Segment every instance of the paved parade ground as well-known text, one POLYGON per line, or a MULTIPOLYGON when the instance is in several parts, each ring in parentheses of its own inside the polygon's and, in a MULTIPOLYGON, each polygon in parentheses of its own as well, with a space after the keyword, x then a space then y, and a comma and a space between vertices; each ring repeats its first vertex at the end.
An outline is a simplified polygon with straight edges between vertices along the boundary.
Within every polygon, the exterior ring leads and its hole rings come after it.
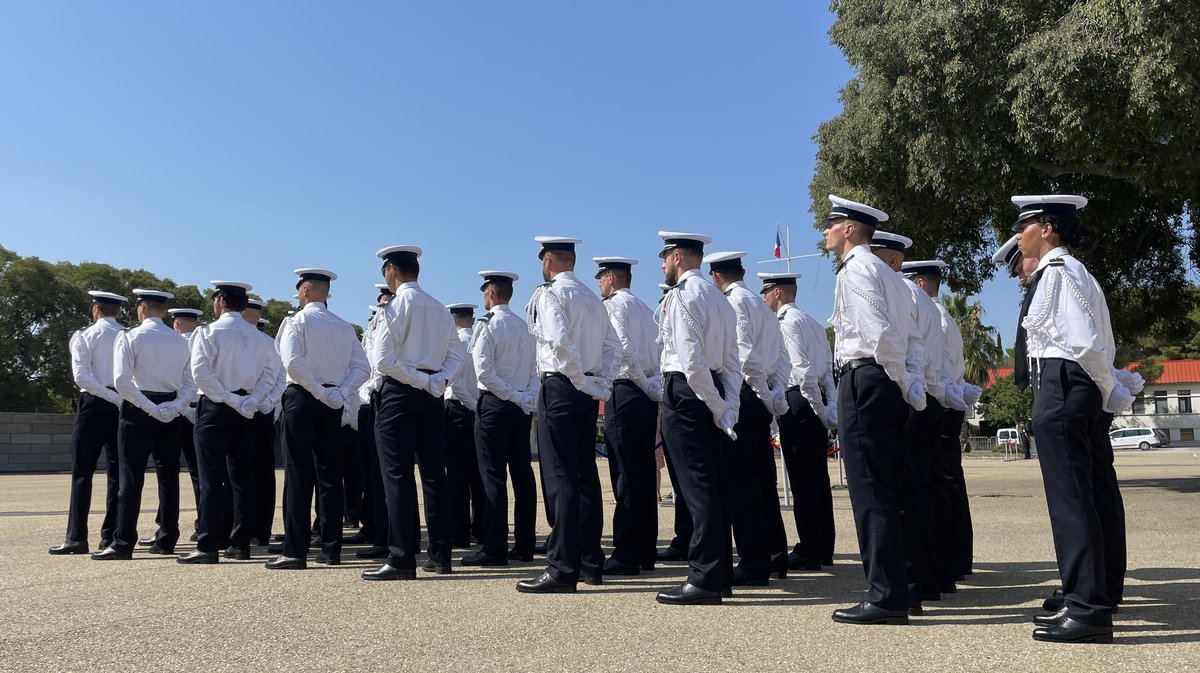
MULTIPOLYGON (((64 475, 0 476, 0 671, 181 670, 655 671, 962 670, 1179 671, 1200 667, 1200 450, 1190 449, 1119 453, 1117 465, 1127 510, 1130 573, 1113 645, 1057 645, 1032 642, 1030 619, 1058 581, 1037 461, 1004 462, 995 458, 967 458, 965 465, 976 536, 975 574, 907 626, 847 626, 830 621, 831 610, 858 602, 865 585, 857 554, 847 491, 834 491, 839 540, 833 572, 796 573, 763 589, 741 589, 721 607, 674 607, 655 604, 654 593, 683 579, 683 564, 661 564, 656 572, 580 588, 576 595, 521 595, 514 583, 542 568, 541 561, 498 568, 467 569, 456 564, 450 576, 419 572, 419 581, 370 583, 358 579, 367 562, 355 560, 349 546, 342 567, 311 566, 307 571, 266 571, 267 550, 256 547, 253 560, 189 567, 138 550, 130 562, 93 562, 85 556, 50 557, 45 549, 63 539, 69 477, 64 475)), ((150 532, 155 503, 152 477, 148 481, 140 532, 150 532)), ((660 508, 660 538, 668 540, 672 509, 660 508)), ((191 521, 194 504, 185 486, 182 520, 191 521)), ((98 477, 96 505, 102 505, 103 479, 98 477)), ((539 504, 539 537, 548 530, 539 504)), ((611 490, 606 494, 607 524, 611 524, 611 490)), ((91 545, 100 522, 93 508, 91 545)), ((791 513, 786 511, 790 541, 795 539, 791 513)))

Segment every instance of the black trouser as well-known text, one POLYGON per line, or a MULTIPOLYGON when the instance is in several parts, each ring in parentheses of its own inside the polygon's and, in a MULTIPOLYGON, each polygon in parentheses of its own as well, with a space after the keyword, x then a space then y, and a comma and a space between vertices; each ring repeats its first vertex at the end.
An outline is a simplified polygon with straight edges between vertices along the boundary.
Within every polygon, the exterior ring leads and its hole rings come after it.
MULTIPOLYGON (((673 538, 667 547, 687 553, 694 531, 691 513, 688 508, 682 490, 679 486, 679 479, 670 452, 666 450, 666 442, 664 438, 664 459, 673 490, 673 503, 674 508, 673 527, 673 538)), ((661 413, 662 405, 658 405, 661 413)))
POLYGON ((739 419, 734 429, 738 440, 731 442, 722 442, 722 468, 720 476, 730 494, 727 521, 731 525, 739 559, 738 567, 753 577, 767 578, 770 568, 771 556, 776 553, 786 553, 786 541, 776 487, 773 450, 770 441, 770 412, 748 384, 743 382, 739 391, 740 399, 739 419))
MULTIPOLYGON (((731 540, 726 515, 728 500, 725 480, 721 478, 722 456, 728 439, 715 423, 708 405, 697 397, 682 373, 670 372, 665 375, 661 430, 666 449, 675 464, 676 491, 683 494, 692 518, 693 530, 688 549, 689 570, 688 583, 707 591, 720 591, 728 586, 731 574, 731 540)), ((723 394, 721 381, 714 372, 713 378, 716 388, 723 394)))
POLYGON ((539 452, 548 507, 553 513, 553 526, 547 546, 548 571, 555 580, 569 584, 576 584, 581 572, 596 576, 602 572, 604 557, 601 547, 603 520, 600 488, 595 453, 596 427, 598 416, 598 402, 576 389, 569 379, 563 375, 555 373, 544 376, 538 400, 539 452))
POLYGON ((794 551, 806 560, 828 562, 833 558, 835 534, 832 494, 828 468, 828 431, 798 387, 787 389, 789 412, 778 419, 780 434, 781 451, 792 489, 793 513, 798 535, 794 551))
POLYGON ((1111 626, 1111 609, 1115 604, 1107 588, 1105 529, 1097 502, 1098 491, 1116 490, 1114 485, 1096 483, 1095 462, 1109 460, 1109 444, 1099 445, 1094 440, 1102 411, 1102 394, 1078 362, 1058 359, 1042 359, 1035 389, 1032 418, 1034 433, 1038 440, 1039 463, 1042 472, 1057 560, 1069 617, 1091 626, 1111 626))
POLYGON ((478 406, 478 418, 475 428, 478 464, 481 468, 485 502, 482 552, 489 557, 501 559, 507 558, 508 512, 506 469, 511 476, 514 501, 514 552, 523 555, 532 555, 535 543, 536 505, 537 493, 531 462, 530 431, 532 418, 513 403, 501 400, 490 392, 482 392, 478 406))
MULTIPOLYGON (((153 454, 158 490, 160 523, 156 541, 164 550, 173 550, 179 537, 179 458, 178 425, 175 421, 163 423, 127 401, 122 404, 119 414, 118 442, 120 467, 120 487, 118 501, 117 526, 112 546, 120 551, 131 552, 137 542, 137 521, 140 510, 148 458, 153 454)), ((145 396, 155 404, 173 401, 176 397, 174 393, 143 392, 145 396)))
POLYGON ((347 526, 355 527, 359 526, 362 519, 361 509, 364 503, 364 485, 363 474, 360 468, 359 459, 356 449, 358 443, 356 430, 350 426, 340 424, 339 431, 339 450, 342 456, 343 463, 344 519, 347 526))
POLYGON ((362 510, 364 514, 363 532, 369 537, 373 547, 386 547, 388 536, 388 507, 381 472, 375 434, 375 406, 378 402, 376 393, 371 394, 371 403, 359 406, 359 420, 358 447, 361 457, 365 484, 364 505, 362 510))
POLYGON ((331 556, 339 556, 342 544, 342 525, 344 498, 342 477, 344 461, 340 433, 341 409, 332 409, 299 385, 290 384, 283 394, 283 414, 282 418, 283 448, 286 455, 284 517, 284 556, 301 559, 308 554, 312 529, 311 513, 315 488, 319 500, 318 514, 322 551, 331 556))
POLYGON ((241 547, 249 545, 253 515, 253 488, 252 484, 254 440, 254 421, 244 417, 227 404, 215 402, 202 395, 198 405, 194 433, 195 445, 200 472, 199 532, 197 547, 199 551, 211 553, 220 551, 231 545, 241 547))
POLYGON ((935 486, 939 491, 939 507, 937 511, 935 542, 938 546, 937 553, 940 560, 940 572, 943 583, 954 581, 971 570, 973 555, 973 532, 968 497, 962 465, 962 453, 960 435, 965 416, 965 411, 946 409, 943 414, 940 458, 935 486))
POLYGON ((653 566, 655 561, 658 527, 655 476, 656 469, 654 451, 658 405, 633 382, 627 379, 620 379, 614 382, 610 400, 606 404, 604 431, 610 476, 616 501, 613 523, 613 543, 612 560, 626 566, 653 566))
POLYGON ((909 607, 901 513, 904 464, 904 428, 909 407, 896 384, 879 365, 870 364, 847 371, 841 378, 838 388, 839 433, 863 568, 869 587, 865 601, 887 610, 904 611, 909 607))
POLYGON ((445 471, 444 420, 443 399, 385 376, 380 392, 375 427, 382 479, 386 495, 389 528, 388 545, 390 552, 387 563, 398 569, 415 569, 415 541, 419 539, 419 530, 414 469, 414 457, 420 468, 429 542, 428 546, 429 558, 438 564, 449 565, 451 551, 449 490, 445 471))
MULTIPOLYGON (((186 463, 195 501, 198 507, 199 497, 199 472, 196 464, 193 431, 195 426, 187 418, 180 416, 172 422, 177 426, 176 430, 182 455, 186 463)), ((162 536, 162 503, 160 502, 158 511, 155 518, 156 531, 154 538, 157 542, 162 536)), ((199 531, 199 520, 198 515, 193 524, 193 529, 199 531)))
POLYGON ((1092 461, 1095 504, 1104 534, 1104 548, 1106 579, 1105 584, 1114 605, 1123 602, 1124 579, 1127 568, 1127 549, 1124 506, 1113 464, 1114 458, 1109 434, 1114 414, 1101 411, 1092 436, 1093 448, 1099 458, 1092 461))
POLYGON ((452 536, 454 547, 470 546, 473 521, 483 517, 484 503, 483 485, 479 472, 476 444, 476 421, 475 412, 457 400, 452 399, 445 404, 447 477, 450 489, 452 536))
POLYGON ((102 448, 107 456, 107 484, 105 513, 100 532, 101 544, 110 544, 115 532, 118 504, 119 480, 118 442, 117 435, 119 411, 118 406, 84 391, 81 395, 73 427, 71 444, 72 460, 72 478, 66 539, 86 543, 88 535, 88 517, 90 512, 93 478, 102 448))
POLYGON ((939 559, 934 541, 935 515, 935 496, 933 486, 936 462, 940 459, 942 408, 933 396, 926 394, 926 409, 919 411, 909 407, 905 428, 905 464, 902 519, 904 536, 906 566, 911 601, 918 601, 921 594, 939 593, 941 586, 939 559))
POLYGON ((267 413, 256 413, 253 419, 254 433, 253 466, 253 519, 250 525, 251 537, 257 538, 261 544, 269 544, 274 520, 276 498, 275 415, 273 411, 267 413))

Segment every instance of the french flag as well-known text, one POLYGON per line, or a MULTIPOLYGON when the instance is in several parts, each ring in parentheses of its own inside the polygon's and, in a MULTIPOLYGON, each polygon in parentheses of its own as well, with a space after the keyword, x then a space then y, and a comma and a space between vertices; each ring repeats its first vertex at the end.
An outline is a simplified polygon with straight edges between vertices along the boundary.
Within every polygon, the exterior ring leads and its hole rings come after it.
POLYGON ((777 231, 775 244, 773 253, 775 258, 781 258, 781 244, 780 235, 778 231, 777 231))

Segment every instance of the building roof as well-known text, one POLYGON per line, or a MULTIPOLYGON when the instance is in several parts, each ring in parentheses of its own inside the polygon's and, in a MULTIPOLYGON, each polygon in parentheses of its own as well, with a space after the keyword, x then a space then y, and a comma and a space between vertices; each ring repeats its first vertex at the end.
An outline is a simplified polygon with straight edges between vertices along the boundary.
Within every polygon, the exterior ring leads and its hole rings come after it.
POLYGON ((984 387, 986 389, 991 388, 999 379, 1013 376, 1014 371, 1014 367, 1002 367, 1000 368, 995 368, 988 371, 988 379, 984 387))
MULTIPOLYGON (((1156 380, 1146 385, 1165 384, 1200 384, 1200 359, 1184 360, 1164 361, 1159 363, 1162 368, 1162 375, 1156 380)), ((988 380, 984 388, 990 388, 998 379, 1010 376, 1014 373, 1012 367, 1002 367, 989 370, 988 380)), ((1132 362, 1125 369, 1131 369, 1137 366, 1141 362, 1132 362)))

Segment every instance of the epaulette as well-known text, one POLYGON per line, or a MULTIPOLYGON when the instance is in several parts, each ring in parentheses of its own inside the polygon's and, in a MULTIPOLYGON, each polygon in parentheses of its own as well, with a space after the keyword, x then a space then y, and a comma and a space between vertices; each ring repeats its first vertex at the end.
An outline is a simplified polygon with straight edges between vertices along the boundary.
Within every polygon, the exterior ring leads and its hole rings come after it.
POLYGON ((1047 266, 1065 266, 1065 261, 1064 257, 1057 257, 1047 263, 1047 266))

